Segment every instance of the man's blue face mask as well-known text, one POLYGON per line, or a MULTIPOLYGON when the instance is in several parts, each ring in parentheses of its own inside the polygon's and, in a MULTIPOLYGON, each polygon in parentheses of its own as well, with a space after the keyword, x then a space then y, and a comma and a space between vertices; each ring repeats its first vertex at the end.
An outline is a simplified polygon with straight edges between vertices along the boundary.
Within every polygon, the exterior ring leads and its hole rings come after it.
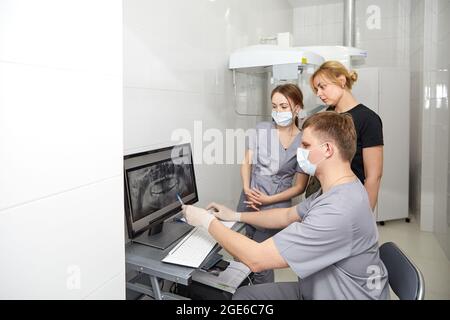
POLYGON ((305 173, 312 176, 316 174, 315 173, 317 169, 317 165, 321 163, 322 161, 326 159, 326 157, 325 157, 316 164, 311 163, 308 158, 311 150, 322 146, 326 144, 327 143, 324 143, 320 145, 313 148, 309 150, 302 148, 298 148, 297 153, 297 160, 300 167, 305 173))

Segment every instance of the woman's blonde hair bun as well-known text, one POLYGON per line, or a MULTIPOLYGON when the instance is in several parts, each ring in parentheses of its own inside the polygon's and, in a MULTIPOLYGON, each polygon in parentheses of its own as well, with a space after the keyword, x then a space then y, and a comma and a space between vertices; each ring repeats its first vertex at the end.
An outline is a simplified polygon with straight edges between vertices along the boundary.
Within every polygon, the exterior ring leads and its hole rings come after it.
POLYGON ((353 83, 357 81, 358 79, 358 75, 356 71, 350 71, 349 75, 351 80, 352 80, 353 83))

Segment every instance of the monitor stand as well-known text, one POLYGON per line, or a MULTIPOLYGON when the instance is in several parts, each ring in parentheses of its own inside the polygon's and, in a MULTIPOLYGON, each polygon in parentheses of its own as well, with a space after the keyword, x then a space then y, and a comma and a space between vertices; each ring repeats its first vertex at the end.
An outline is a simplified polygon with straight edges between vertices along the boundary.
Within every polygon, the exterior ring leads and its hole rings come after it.
POLYGON ((167 248, 186 234, 194 228, 186 223, 175 221, 170 221, 151 227, 150 232, 146 231, 132 240, 134 242, 158 248, 163 250, 167 248))

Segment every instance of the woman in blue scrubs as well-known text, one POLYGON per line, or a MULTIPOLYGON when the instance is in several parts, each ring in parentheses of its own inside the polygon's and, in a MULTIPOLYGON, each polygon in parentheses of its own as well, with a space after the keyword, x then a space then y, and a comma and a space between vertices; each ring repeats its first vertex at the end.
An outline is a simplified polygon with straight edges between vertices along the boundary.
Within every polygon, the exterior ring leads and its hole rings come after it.
MULTIPOLYGON (((272 108, 272 121, 258 123, 255 132, 247 138, 245 157, 241 169, 241 174, 243 185, 243 190, 237 208, 238 212, 266 210, 273 208, 287 208, 292 206, 291 199, 304 192, 309 176, 303 173, 298 165, 296 157, 298 148, 301 142, 301 132, 298 126, 299 115, 303 109, 303 95, 299 87, 293 84, 285 84, 277 87, 271 92, 272 108)), ((258 242, 262 242, 275 234, 280 230, 260 229, 247 224, 246 228, 247 236, 258 242)), ((267 270, 254 275, 254 284, 274 282, 274 270, 267 270)))

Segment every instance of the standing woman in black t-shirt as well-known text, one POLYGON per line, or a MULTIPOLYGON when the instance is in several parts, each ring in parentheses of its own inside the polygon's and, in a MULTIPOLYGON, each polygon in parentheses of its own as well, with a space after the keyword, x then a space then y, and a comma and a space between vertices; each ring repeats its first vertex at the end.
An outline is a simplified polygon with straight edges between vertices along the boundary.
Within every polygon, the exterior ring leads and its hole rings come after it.
POLYGON ((357 136, 357 149, 351 165, 353 171, 364 185, 368 193, 371 206, 375 208, 377 201, 383 169, 383 141, 382 122, 379 116, 373 111, 357 101, 353 96, 351 92, 352 86, 357 80, 357 74, 353 71, 349 72, 340 62, 334 61, 327 61, 314 73, 310 80, 312 89, 321 100, 332 109, 339 113, 347 113, 352 116, 356 130, 357 136))

